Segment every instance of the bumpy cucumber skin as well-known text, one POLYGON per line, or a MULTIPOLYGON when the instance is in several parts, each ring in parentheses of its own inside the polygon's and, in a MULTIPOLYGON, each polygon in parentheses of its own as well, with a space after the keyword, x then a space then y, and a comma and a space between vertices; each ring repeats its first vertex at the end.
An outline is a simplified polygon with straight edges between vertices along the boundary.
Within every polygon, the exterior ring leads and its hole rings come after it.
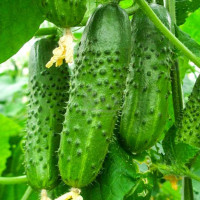
POLYGON ((118 110, 120 109, 122 103, 123 89, 124 91, 128 64, 130 60, 131 46, 131 30, 129 18, 126 13, 115 4, 109 4, 98 7, 90 19, 85 29, 79 46, 77 58, 75 62, 74 76, 72 77, 69 100, 61 137, 61 141, 59 153, 59 167, 62 178, 67 185, 80 188, 86 186, 94 180, 98 173, 101 167, 108 149, 109 142, 111 138, 117 117, 118 110))
POLYGON ((190 95, 187 103, 182 115, 182 120, 179 125, 179 128, 176 135, 176 142, 181 142, 189 144, 196 147, 200 148, 200 103, 200 76, 199 76, 196 81, 193 89, 191 95, 190 95))
POLYGON ((27 132, 27 136, 25 150, 25 165, 28 181, 31 186, 36 189, 51 189, 57 185, 59 172, 57 167, 58 157, 56 153, 59 147, 60 137, 59 133, 62 131, 62 124, 64 120, 64 117, 66 102, 68 100, 69 80, 68 66, 65 64, 58 68, 53 67, 48 70, 45 66, 51 57, 52 51, 58 43, 52 38, 44 38, 35 42, 30 52, 29 69, 29 102, 28 109, 27 132))
MULTIPOLYGON (((132 22, 132 55, 130 69, 127 79, 126 88, 124 96, 124 101, 121 118, 119 136, 120 140, 127 150, 136 153, 143 151, 153 146, 163 130, 168 116, 167 114, 168 106, 168 97, 171 92, 170 81, 171 50, 171 47, 169 42, 157 29, 154 25, 142 11, 143 10, 138 10, 134 15, 132 22)), ((170 18, 164 7, 158 5, 152 4, 151 7, 165 24, 170 29, 170 18)))
POLYGON ((86 0, 43 0, 42 3, 43 10, 45 14, 47 19, 51 22, 60 27, 65 28, 72 27, 78 25, 82 20, 86 11, 86 0))

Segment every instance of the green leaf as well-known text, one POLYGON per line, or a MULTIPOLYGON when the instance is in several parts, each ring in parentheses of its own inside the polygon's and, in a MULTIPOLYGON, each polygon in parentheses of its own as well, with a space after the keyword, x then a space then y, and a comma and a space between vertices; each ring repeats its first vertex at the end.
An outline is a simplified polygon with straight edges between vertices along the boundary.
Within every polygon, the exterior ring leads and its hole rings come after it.
MULTIPOLYGON (((110 146, 110 153, 108 154, 103 166, 103 170, 102 170, 97 178, 93 183, 86 187, 82 189, 81 195, 82 195, 84 199, 91 200, 105 200, 124 200, 125 196, 129 196, 136 184, 140 177, 137 166, 133 161, 133 157, 128 154, 116 143, 112 143, 110 146)), ((61 183, 51 194, 51 198, 56 198, 61 195, 69 191, 69 187, 61 183)), ((146 174, 143 176, 144 180, 147 176, 146 174)))
POLYGON ((42 14, 38 5, 40 5, 40 0, 14 0, 16 1, 10 0, 1 0, 0 3, 0 63, 4 62, 5 61, 17 52, 23 45, 25 43, 32 38, 34 34, 43 20, 43 18, 42 14))
POLYGON ((133 5, 133 1, 127 0, 123 0, 119 2, 121 3, 119 5, 124 9, 131 7, 133 5))
POLYGON ((152 191, 154 184, 153 180, 154 180, 153 174, 149 172, 147 172, 146 174, 145 172, 143 179, 138 180, 138 181, 134 188, 132 188, 131 193, 128 197, 125 198, 125 200, 131 200, 135 199, 140 200, 149 200, 151 196, 152 191))
POLYGON ((194 53, 196 56, 200 57, 200 45, 196 42, 186 33, 182 31, 179 27, 175 26, 177 36, 180 41, 187 47, 189 47, 187 48, 191 50, 190 51, 194 53))
POLYGON ((184 32, 188 33, 191 37, 192 38, 200 44, 200 28, 199 24, 200 18, 200 8, 193 13, 187 18, 185 23, 180 27, 184 32))
POLYGON ((110 145, 110 152, 106 161, 104 165, 104 170, 102 176, 99 177, 99 182, 101 190, 101 195, 103 200, 123 200, 124 196, 128 194, 136 184, 136 181, 139 177, 137 166, 132 161, 132 157, 127 154, 118 144, 114 143, 110 145))
POLYGON ((164 141, 163 139, 162 144, 165 154, 165 160, 167 164, 169 164, 174 163, 174 162, 176 159, 175 151, 174 146, 175 146, 175 142, 174 139, 175 141, 176 127, 174 126, 172 126, 168 131, 165 136, 164 141))
MULTIPOLYGON (((21 146, 21 141, 19 138, 18 140, 14 139, 14 140, 10 142, 10 146, 12 146, 11 150, 12 154, 11 157, 7 163, 7 167, 5 173, 4 171, 3 176, 19 176, 24 174, 24 168, 23 164, 24 156, 21 146)), ((14 185, 0 185, 0 199, 7 200, 17 200, 21 199, 27 188, 27 184, 18 184, 14 185)), ((33 192, 28 200, 32 200, 39 199, 39 195, 38 192, 33 192)), ((0 140, 1 142, 1 138, 0 140)))
POLYGON ((187 57, 183 56, 179 56, 178 59, 179 64, 180 68, 179 67, 180 73, 180 79, 182 82, 186 74, 193 72, 195 72, 194 66, 191 66, 189 62, 189 59, 187 57))
POLYGON ((165 157, 166 163, 171 165, 173 168, 173 166, 177 169, 180 167, 185 166, 196 156, 199 151, 199 149, 195 147, 185 143, 176 143, 175 139, 176 131, 177 130, 175 126, 172 126, 169 130, 164 139, 162 145, 163 143, 163 148, 165 153, 165 157))
POLYGON ((6 137, 0 137, 0 153, 1 151, 0 158, 0 175, 1 177, 2 173, 6 168, 6 162, 8 158, 8 156, 9 158, 11 154, 10 149, 9 138, 8 136, 6 137))
POLYGON ((199 151, 199 149, 195 147, 188 145, 190 144, 183 143, 179 143, 175 145, 174 150, 175 148, 176 157, 178 164, 183 165, 188 164, 190 160, 196 156, 199 151))
POLYGON ((0 115, 0 153, 1 151, 0 158, 0 176, 4 170, 5 170, 6 166, 7 159, 9 158, 11 154, 9 141, 10 137, 11 136, 19 134, 20 130, 21 132, 21 127, 11 119, 10 119, 6 117, 1 114, 0 115))
POLYGON ((189 14, 193 12, 200 7, 200 0, 176 0, 176 11, 177 25, 180 25, 184 23, 189 14))
POLYGON ((20 132, 22 128, 20 127, 22 126, 20 126, 11 119, 2 115, 1 113, 0 115, 0 138, 16 135, 18 135, 20 132))

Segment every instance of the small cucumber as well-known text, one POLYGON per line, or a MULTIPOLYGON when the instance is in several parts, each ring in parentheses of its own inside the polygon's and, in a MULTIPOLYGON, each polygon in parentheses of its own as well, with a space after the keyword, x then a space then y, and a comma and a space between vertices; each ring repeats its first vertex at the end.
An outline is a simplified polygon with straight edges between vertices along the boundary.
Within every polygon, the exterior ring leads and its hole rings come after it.
POLYGON ((193 89, 191 95, 190 95, 187 103, 182 115, 182 120, 180 123, 179 128, 176 135, 176 141, 186 143, 196 147, 200 148, 200 103, 200 76, 199 76, 196 81, 193 89))
POLYGON ((29 68, 29 81, 28 85, 29 95, 28 116, 27 125, 27 136, 25 148, 25 165, 28 181, 31 186, 36 189, 52 189, 57 183, 59 178, 58 174, 59 174, 57 165, 58 159, 56 153, 59 147, 60 136, 59 134, 62 130, 62 125, 64 118, 65 108, 64 110, 65 103, 68 99, 69 79, 68 65, 66 64, 59 68, 51 67, 53 68, 48 69, 44 66, 50 58, 52 50, 56 47, 57 43, 53 38, 43 38, 36 41, 33 46, 30 53, 29 68))
MULTIPOLYGON (((168 106, 168 96, 171 94, 170 79, 171 51, 172 51, 170 43, 160 32, 143 12, 142 10, 138 10, 133 16, 132 25, 132 58, 129 75, 128 74, 121 119, 120 126, 119 137, 121 142, 129 151, 137 153, 145 150, 153 146, 160 135, 163 131, 168 115, 167 116, 168 106)), ((153 4, 150 6, 169 29, 171 22, 170 17, 165 8, 159 5, 153 4)))
POLYGON ((86 0, 43 0, 42 3, 42 7, 46 17, 49 21, 53 23, 59 27, 66 28, 72 27, 78 25, 82 20, 86 11, 86 0))
POLYGON ((61 141, 59 153, 59 167, 62 179, 67 185, 80 188, 85 186, 92 182, 98 174, 108 150, 109 142, 111 138, 117 117, 118 110, 120 109, 122 102, 122 96, 125 86, 125 82, 131 50, 131 30, 129 18, 126 12, 119 8, 117 4, 111 3, 98 7, 90 19, 84 31, 77 54, 77 58, 75 62, 74 76, 72 77, 69 100, 65 116, 64 127, 61 136, 61 141))

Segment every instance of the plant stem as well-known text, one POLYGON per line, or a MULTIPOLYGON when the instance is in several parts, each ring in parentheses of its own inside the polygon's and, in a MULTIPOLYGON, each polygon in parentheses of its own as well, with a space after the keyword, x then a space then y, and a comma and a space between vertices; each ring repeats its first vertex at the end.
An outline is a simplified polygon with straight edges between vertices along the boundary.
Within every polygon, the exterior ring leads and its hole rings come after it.
POLYGON ((33 191, 33 190, 29 185, 23 196, 21 199, 22 200, 28 200, 28 199, 33 191))
MULTIPOLYGON (((175 4, 175 0, 168 0, 167 3, 166 7, 167 5, 166 9, 167 7, 168 10, 170 14, 170 16, 174 24, 176 24, 176 15, 175 4)), ((175 32, 173 31, 172 31, 173 33, 175 32)))
POLYGON ((36 37, 47 35, 56 35, 57 34, 57 30, 59 30, 55 27, 50 27, 46 28, 42 28, 38 29, 38 30, 35 34, 36 37))
POLYGON ((146 14, 152 21, 155 25, 172 43, 178 49, 183 52, 183 54, 187 57, 199 67, 200 67, 200 58, 195 55, 181 42, 176 38, 160 20, 156 15, 151 8, 147 3, 145 0, 136 0, 136 1, 146 14))
POLYGON ((182 198, 182 200, 193 200, 194 198, 193 193, 192 182, 191 178, 187 177, 184 177, 182 183, 183 184, 182 189, 182 195, 183 193, 182 198))
POLYGON ((16 177, 0 177, 0 184, 17 184, 26 183, 27 181, 27 177, 25 176, 20 176, 16 177))
POLYGON ((182 87, 180 79, 179 66, 178 62, 179 61, 175 60, 173 65, 171 67, 171 74, 170 72, 171 80, 172 92, 173 104, 174 110, 175 122, 175 126, 179 125, 181 120, 182 113, 183 107, 183 102, 182 87))
POLYGON ((186 177, 187 175, 189 179, 189 177, 195 180, 200 182, 200 177, 199 176, 194 174, 189 171, 188 171, 185 173, 186 177))
POLYGON ((192 178, 193 179, 200 182, 200 176, 197 175, 192 173, 188 170, 180 169, 178 169, 178 173, 177 174, 177 170, 173 170, 175 169, 170 166, 165 164, 158 164, 152 163, 152 165, 151 166, 162 172, 162 171, 166 171, 164 172, 169 175, 172 174, 176 174, 178 176, 187 176, 188 179, 192 178))

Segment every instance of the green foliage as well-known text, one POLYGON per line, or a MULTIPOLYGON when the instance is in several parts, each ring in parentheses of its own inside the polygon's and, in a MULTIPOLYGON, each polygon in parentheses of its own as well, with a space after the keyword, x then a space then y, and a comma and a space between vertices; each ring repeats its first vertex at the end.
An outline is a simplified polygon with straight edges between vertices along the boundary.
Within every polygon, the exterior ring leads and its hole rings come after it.
POLYGON ((181 30, 179 27, 175 26, 176 30, 176 33, 179 40, 187 47, 196 55, 200 57, 200 45, 196 42, 186 33, 182 31, 181 30))
POLYGON ((10 157, 11 153, 10 148, 9 139, 11 136, 18 135, 21 131, 22 128, 16 123, 13 120, 6 117, 1 114, 0 115, 0 123, 1 121, 0 130, 0 149, 1 153, 0 158, 0 175, 2 175, 2 173, 6 168, 6 162, 8 157, 10 157))
POLYGON ((190 14, 191 13, 193 12, 200 7, 200 0, 176 0, 176 13, 177 21, 177 25, 180 25, 184 23, 186 19, 190 14))
POLYGON ((6 60, 13 55, 22 47, 24 43, 31 39, 39 27, 39 26, 43 20, 42 13, 41 15, 40 9, 38 6, 40 0, 25 0, 27 1, 21 0, 14 0, 16 1, 10 0, 4 0, 0 1, 0 42, 0 63, 4 62, 6 60))
POLYGON ((7 159, 11 154, 10 150, 9 137, 3 136, 5 137, 0 137, 0 150, 2 154, 0 158, 0 175, 1 175, 3 171, 4 171, 6 167, 6 163, 7 159))
POLYGON ((187 17, 186 21, 181 27, 182 30, 190 35, 194 40, 200 44, 200 29, 199 25, 200 13, 200 8, 195 11, 195 12, 190 14, 188 18, 187 17))

